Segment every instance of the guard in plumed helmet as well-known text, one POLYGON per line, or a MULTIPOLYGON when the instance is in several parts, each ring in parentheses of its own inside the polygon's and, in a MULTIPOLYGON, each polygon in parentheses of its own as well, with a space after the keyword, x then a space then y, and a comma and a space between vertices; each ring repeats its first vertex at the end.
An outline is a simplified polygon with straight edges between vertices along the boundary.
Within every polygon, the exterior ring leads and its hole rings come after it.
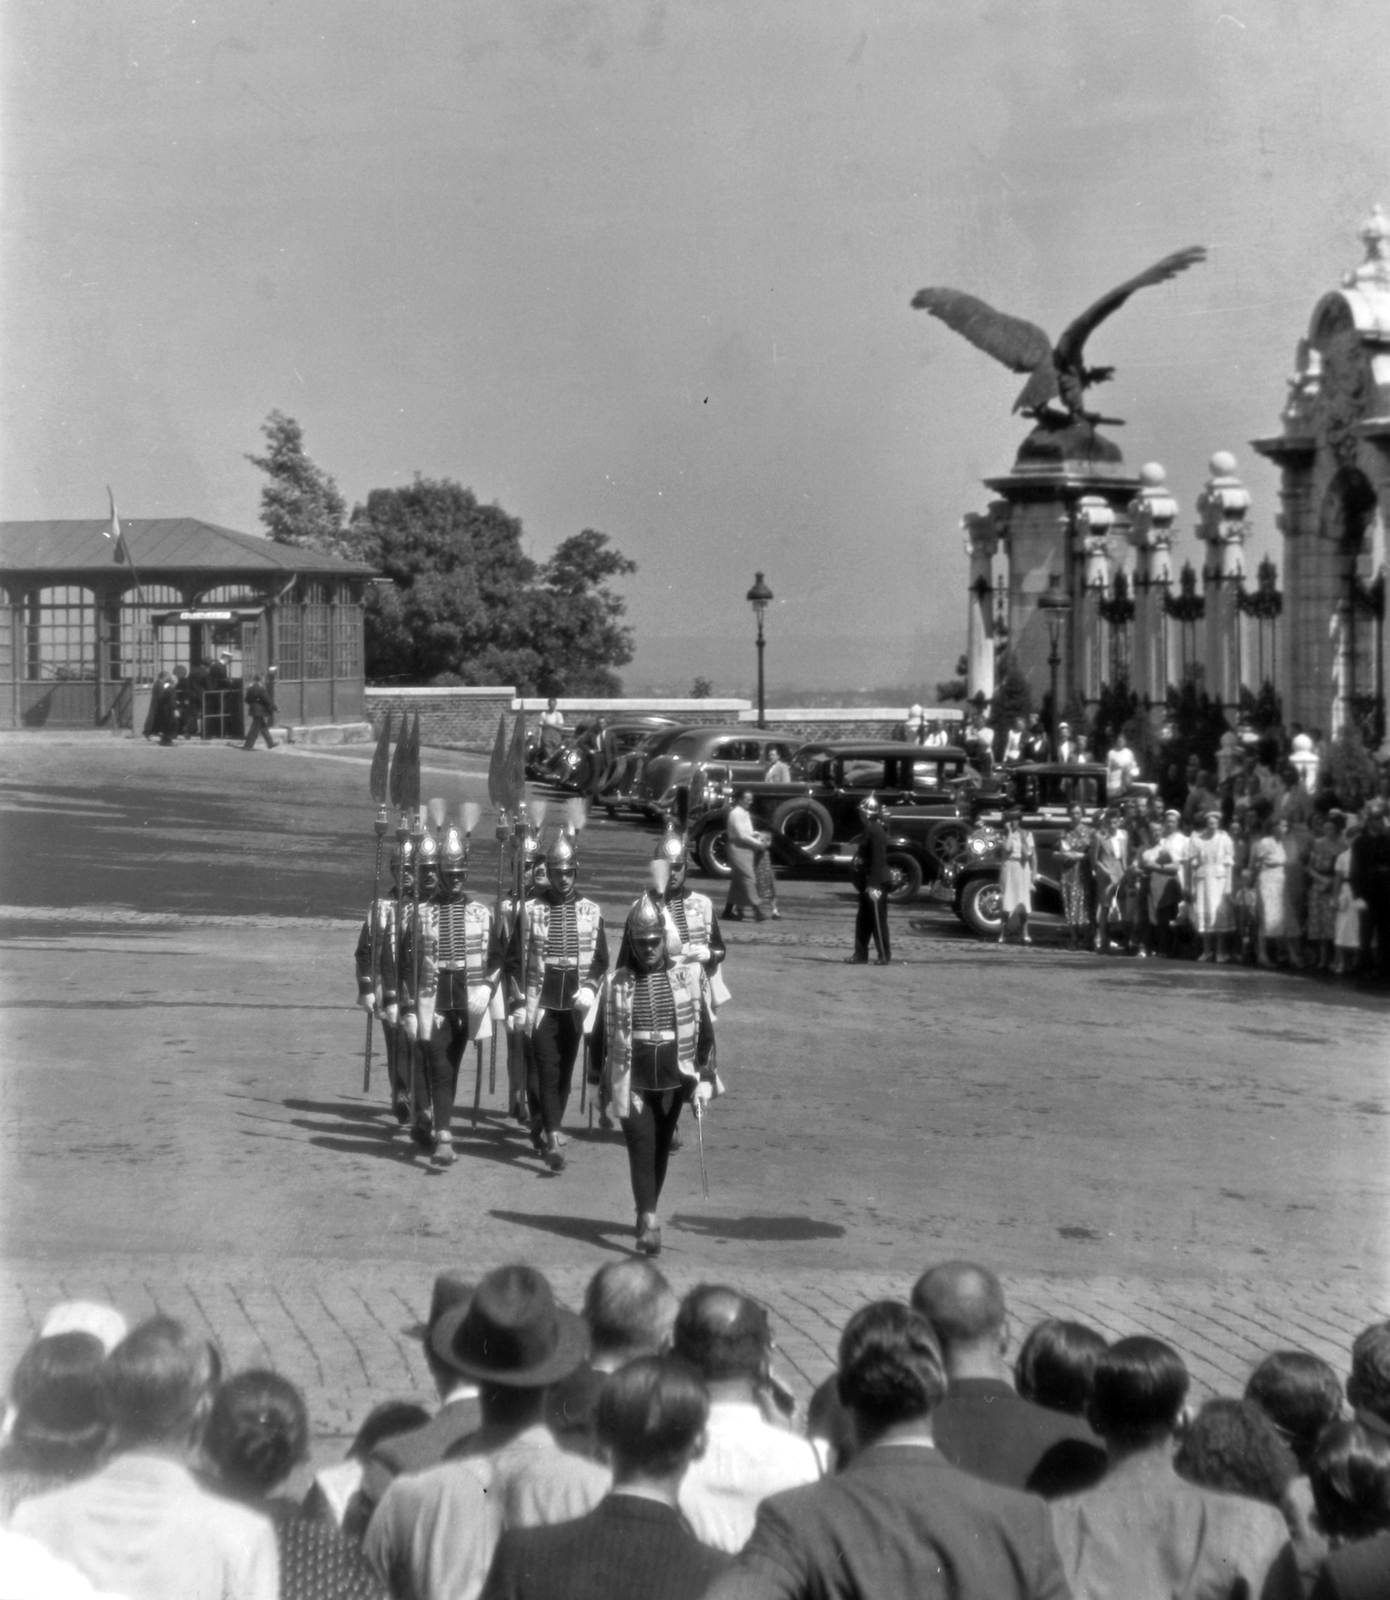
POLYGON ((712 984, 726 956, 726 948, 711 899, 690 886, 687 875, 687 842, 685 836, 673 827, 669 827, 654 851, 654 861, 665 863, 668 870, 662 901, 680 939, 679 961, 699 963, 712 984))
MULTIPOLYGON (((467 843, 457 827, 449 826, 436 846, 438 888, 432 899, 420 902, 418 984, 410 1008, 416 1022, 416 1117, 411 1136, 442 1166, 454 1161, 451 1124, 461 1062, 469 1043, 492 1037, 491 1001, 501 961, 494 939, 492 909, 466 894, 467 843)), ((403 965, 415 970, 417 928, 412 924, 403 943, 403 965)), ((427 855, 428 837, 421 847, 422 863, 427 855)))
POLYGON ((647 893, 634 904, 626 920, 622 958, 607 989, 603 1090, 621 1123, 627 1148, 633 1197, 637 1215, 637 1249, 654 1256, 662 1248, 658 1207, 672 1142, 683 1106, 696 1095, 706 1100, 716 1092, 710 1056, 713 1042, 713 1008, 709 982, 699 961, 682 961, 672 948, 670 914, 654 893, 647 893))
POLYGON ((576 895, 577 839, 572 833, 562 830, 545 855, 546 893, 528 902, 507 946, 506 976, 511 1012, 530 1039, 537 1078, 539 1115, 532 1125, 532 1137, 551 1171, 562 1171, 566 1160, 557 1140, 571 1087, 575 1065, 586 1033, 592 1030, 608 968, 608 951, 602 914, 596 902, 576 895))
POLYGON ((881 802, 871 793, 861 804, 859 809, 864 828, 852 869, 853 881, 859 896, 855 927, 854 953, 847 960, 854 964, 867 964, 870 936, 876 948, 878 965, 890 964, 891 956, 887 916, 887 894, 891 879, 887 856, 887 839, 881 802))
POLYGON ((398 980, 400 949, 397 903, 412 892, 410 860, 412 848, 408 837, 400 850, 390 856, 391 893, 376 900, 372 913, 363 922, 355 954, 359 1006, 381 1022, 392 1107, 398 1123, 409 1121, 407 1078, 409 1067, 408 1042, 399 1027, 398 980), (377 978, 374 990, 371 976, 373 939, 376 943, 377 978))
MULTIPOLYGON (((506 1017, 507 1046, 508 1098, 509 1111, 522 1126, 540 1125, 539 1089, 531 1038, 524 1029, 524 1012, 506 1017)), ((521 838, 522 860, 521 878, 523 899, 527 901, 545 896, 546 888, 545 864, 537 836, 527 828, 521 838)), ((498 903, 495 935, 500 949, 507 950, 516 931, 518 903, 512 894, 505 894, 498 903)))

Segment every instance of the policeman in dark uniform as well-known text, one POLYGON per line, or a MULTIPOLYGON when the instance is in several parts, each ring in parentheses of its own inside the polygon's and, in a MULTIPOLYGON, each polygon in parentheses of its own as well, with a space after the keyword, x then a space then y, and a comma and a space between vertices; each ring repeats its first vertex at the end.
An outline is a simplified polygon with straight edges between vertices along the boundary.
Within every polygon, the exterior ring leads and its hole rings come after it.
POLYGON ((865 833, 859 844, 853 867, 853 880, 859 895, 853 956, 845 959, 852 964, 867 964, 869 939, 871 934, 877 951, 877 964, 888 965, 891 957, 887 917, 887 893, 891 879, 887 856, 887 838, 882 816, 882 804, 871 793, 860 805, 860 814, 865 824, 865 833))

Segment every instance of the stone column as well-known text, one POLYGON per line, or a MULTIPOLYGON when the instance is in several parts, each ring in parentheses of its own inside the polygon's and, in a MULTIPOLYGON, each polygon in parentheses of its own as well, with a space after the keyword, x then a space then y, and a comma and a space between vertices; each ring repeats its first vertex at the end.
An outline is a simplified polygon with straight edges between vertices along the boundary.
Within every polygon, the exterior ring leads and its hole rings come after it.
POLYGON ((1171 551, 1178 505, 1167 487, 1164 467, 1151 462, 1140 469, 1141 490, 1130 503, 1128 542, 1134 553, 1133 597, 1135 602, 1132 685, 1142 704, 1162 712, 1171 675, 1167 622, 1164 603, 1173 579, 1171 551))
POLYGON ((970 513, 962 519, 966 553, 970 561, 967 648, 967 697, 972 701, 978 692, 991 699, 995 691, 995 640, 994 611, 995 599, 992 563, 999 546, 999 531, 993 515, 988 513, 970 513))
POLYGON ((1244 546, 1251 532, 1248 517, 1252 499, 1237 475, 1234 455, 1218 451, 1208 463, 1211 474, 1197 500, 1197 533, 1207 547, 1203 570, 1205 605, 1205 686, 1210 698, 1232 712, 1239 708, 1241 682, 1241 614, 1239 602, 1244 580, 1244 546))
POLYGON ((1072 666, 1069 683, 1059 690, 1063 700, 1056 713, 1062 715, 1070 691, 1076 691, 1091 704, 1099 698, 1103 668, 1102 623, 1099 606, 1109 587, 1111 566, 1109 536, 1114 523, 1114 511, 1101 495, 1083 495, 1066 521, 1072 532, 1073 571, 1077 587, 1073 597, 1072 666))

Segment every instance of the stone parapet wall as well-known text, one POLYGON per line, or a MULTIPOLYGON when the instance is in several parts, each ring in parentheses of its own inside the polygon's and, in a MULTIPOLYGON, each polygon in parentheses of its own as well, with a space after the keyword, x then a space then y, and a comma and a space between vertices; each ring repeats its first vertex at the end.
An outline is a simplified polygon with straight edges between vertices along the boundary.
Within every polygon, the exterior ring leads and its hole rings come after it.
POLYGON ((364 693, 364 712, 378 734, 387 711, 409 715, 420 714, 422 744, 443 747, 492 750, 500 717, 506 716, 510 725, 515 697, 515 686, 426 688, 368 687, 364 693))
MULTIPOLYGON (((893 739, 908 717, 908 707, 806 707, 767 709, 764 720, 768 730, 784 733, 792 747, 808 742, 893 739)), ((953 707, 923 707, 923 717, 928 724, 937 721, 946 722, 950 733, 963 721, 963 710, 953 707)), ((751 710, 740 715, 740 721, 754 727, 757 722, 757 711, 751 710)))
MULTIPOLYGON (((556 706, 570 726, 601 716, 609 721, 659 715, 692 726, 735 724, 744 718, 751 703, 744 699, 638 698, 558 697, 556 706)), ((549 704, 545 697, 527 697, 513 700, 513 708, 525 713, 532 725, 549 704)))

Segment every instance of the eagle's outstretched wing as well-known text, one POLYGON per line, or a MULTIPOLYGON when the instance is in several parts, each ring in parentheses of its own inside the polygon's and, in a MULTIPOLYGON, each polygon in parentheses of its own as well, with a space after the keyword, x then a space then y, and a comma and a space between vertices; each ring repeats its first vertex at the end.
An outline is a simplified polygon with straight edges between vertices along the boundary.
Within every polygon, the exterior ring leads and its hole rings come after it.
POLYGON ((1075 367, 1079 365, 1083 347, 1089 335, 1102 322, 1111 315, 1137 290, 1169 280, 1206 258, 1205 247, 1189 247, 1169 255, 1104 295, 1071 323, 1060 337, 1056 349, 1057 363, 1064 367, 1075 367))
POLYGON ((1000 312, 974 296, 948 288, 924 288, 915 295, 911 303, 914 308, 926 310, 982 350, 1018 373, 1032 373, 1043 361, 1049 361, 1052 353, 1051 342, 1045 332, 1035 324, 1000 312))

